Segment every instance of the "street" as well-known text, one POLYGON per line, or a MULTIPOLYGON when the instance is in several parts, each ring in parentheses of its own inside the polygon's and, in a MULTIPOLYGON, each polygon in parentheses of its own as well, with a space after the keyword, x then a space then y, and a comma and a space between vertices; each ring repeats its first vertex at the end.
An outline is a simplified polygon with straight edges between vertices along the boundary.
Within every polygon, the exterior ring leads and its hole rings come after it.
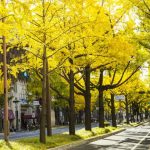
MULTIPOLYGON (((34 130, 36 131, 30 131, 18 132, 10 134, 9 138, 10 140, 14 140, 28 137, 34 137, 39 136, 39 130, 34 130)), ((65 132, 69 132, 68 126, 59 126, 61 127, 52 128, 52 134, 59 134, 65 132)), ((81 125, 76 125, 76 130, 80 130, 80 129, 84 128, 84 124, 79 124, 81 125)), ((95 127, 99 125, 96 123, 92 123, 92 127, 95 127)), ((3 134, 0 134, 0 139, 3 139, 3 134)))
POLYGON ((130 128, 125 131, 109 137, 92 142, 88 144, 83 145, 75 147, 76 148, 71 148, 71 150, 149 150, 150 148, 150 124, 148 123, 145 124, 135 128, 130 128))

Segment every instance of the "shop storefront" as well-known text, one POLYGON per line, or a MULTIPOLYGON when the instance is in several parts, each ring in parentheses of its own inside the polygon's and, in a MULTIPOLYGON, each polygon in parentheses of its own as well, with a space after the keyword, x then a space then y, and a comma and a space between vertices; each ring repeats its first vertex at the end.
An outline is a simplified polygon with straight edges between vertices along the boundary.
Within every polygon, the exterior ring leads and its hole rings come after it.
MULTIPOLYGON (((9 108, 8 115, 9 123, 10 131, 14 131, 13 121, 15 118, 15 116, 12 110, 10 109, 9 108)), ((0 113, 0 131, 2 132, 4 128, 4 113, 3 109, 0 113)))

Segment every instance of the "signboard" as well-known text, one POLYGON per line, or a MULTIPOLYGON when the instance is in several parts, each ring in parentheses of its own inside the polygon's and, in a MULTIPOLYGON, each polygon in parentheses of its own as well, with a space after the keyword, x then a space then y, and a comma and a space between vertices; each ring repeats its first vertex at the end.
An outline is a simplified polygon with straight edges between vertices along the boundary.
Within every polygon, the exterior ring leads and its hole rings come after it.
POLYGON ((35 106, 39 106, 39 104, 40 106, 39 101, 33 101, 33 105, 35 106))
POLYGON ((125 96, 123 95, 115 95, 115 100, 125 100, 125 96))

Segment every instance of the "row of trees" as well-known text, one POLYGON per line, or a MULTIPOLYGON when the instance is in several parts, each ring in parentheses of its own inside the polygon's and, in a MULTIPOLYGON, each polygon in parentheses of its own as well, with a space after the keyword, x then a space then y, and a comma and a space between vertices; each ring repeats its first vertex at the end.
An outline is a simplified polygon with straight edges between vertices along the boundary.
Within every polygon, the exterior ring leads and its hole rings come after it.
MULTIPOLYGON (((85 130, 91 130, 91 99, 96 99, 95 93, 98 95, 99 111, 99 127, 104 127, 104 92, 109 90, 111 91, 125 84, 132 77, 137 73, 145 61, 147 61, 147 55, 140 55, 147 52, 138 44, 134 37, 137 37, 138 32, 137 31, 138 26, 135 19, 132 14, 136 15, 134 5, 129 1, 116 0, 114 1, 105 0, 99 1, 95 0, 71 1, 63 1, 29 0, 28 3, 17 0, 6 3, 1 3, 0 7, 2 11, 0 12, 1 18, 5 18, 5 21, 0 24, 0 30, 2 35, 6 37, 7 47, 8 51, 13 48, 19 51, 22 50, 24 51, 23 55, 18 58, 13 58, 9 65, 9 73, 15 76, 20 71, 28 70, 31 74, 36 75, 41 83, 42 107, 40 121, 40 142, 46 143, 45 124, 47 120, 47 132, 50 137, 51 133, 51 109, 50 93, 50 88, 53 90, 67 101, 69 106, 69 134, 75 134, 75 100, 83 96, 85 107, 85 130), (63 94, 58 88, 55 79, 50 77, 55 74, 59 75, 64 83, 68 83, 68 93, 63 94)), ((112 109, 113 107, 113 91, 112 93, 112 109)))

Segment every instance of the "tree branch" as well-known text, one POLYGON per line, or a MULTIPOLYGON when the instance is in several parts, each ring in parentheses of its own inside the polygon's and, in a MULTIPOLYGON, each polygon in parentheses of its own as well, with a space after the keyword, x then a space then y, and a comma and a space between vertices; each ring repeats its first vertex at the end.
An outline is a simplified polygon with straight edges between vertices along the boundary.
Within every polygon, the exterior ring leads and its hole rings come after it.
POLYGON ((49 74, 58 68, 62 66, 60 65, 63 65, 68 58, 68 57, 63 60, 64 61, 59 61, 61 62, 57 65, 58 66, 48 72, 48 74, 49 74))
POLYGON ((38 43, 39 43, 43 44, 44 43, 40 41, 29 35, 27 35, 28 37, 32 39, 38 43))
MULTIPOLYGON (((57 53, 59 51, 64 48, 68 46, 68 42, 67 44, 58 49, 52 54, 48 56, 47 55, 47 59, 51 57, 57 53)), ((83 38, 85 37, 81 37, 81 38, 75 40, 69 43, 70 44, 74 43, 78 41, 83 38)))
POLYGON ((50 43, 51 43, 57 39, 61 36, 66 33, 72 29, 85 23, 89 23, 88 22, 85 22, 81 23, 74 25, 68 29, 59 34, 59 35, 50 41, 50 43))
POLYGON ((96 67, 91 69, 91 72, 101 68, 106 66, 116 61, 113 61, 102 65, 100 65, 96 67))
POLYGON ((117 70, 118 69, 115 69, 113 75, 112 81, 111 82, 111 86, 113 84, 117 70))
POLYGON ((140 71, 138 70, 142 67, 140 66, 138 66, 131 74, 130 76, 126 78, 123 82, 118 85, 117 87, 120 86, 126 82, 138 71, 140 71))
POLYGON ((150 8, 146 2, 144 1, 146 0, 143 0, 143 1, 149 12, 150 12, 150 8))
POLYGON ((61 94, 57 89, 52 86, 51 85, 50 83, 50 88, 59 96, 61 97, 59 98, 65 99, 63 100, 69 101, 69 98, 61 94))
POLYGON ((121 82, 124 76, 124 75, 130 64, 130 61, 129 61, 122 74, 119 81, 116 83, 119 84, 121 82))
POLYGON ((105 85, 102 87, 104 90, 113 89, 118 87, 122 85, 126 82, 139 70, 141 66, 138 66, 125 80, 119 84, 117 83, 118 84, 109 85, 105 85))
POLYGON ((29 52, 38 58, 40 58, 42 61, 42 57, 41 57, 37 54, 36 54, 31 51, 27 49, 29 48, 24 48, 26 49, 24 50, 29 52))
POLYGON ((41 75, 38 71, 38 70, 33 68, 34 71, 41 81, 43 80, 42 76, 41 75))

